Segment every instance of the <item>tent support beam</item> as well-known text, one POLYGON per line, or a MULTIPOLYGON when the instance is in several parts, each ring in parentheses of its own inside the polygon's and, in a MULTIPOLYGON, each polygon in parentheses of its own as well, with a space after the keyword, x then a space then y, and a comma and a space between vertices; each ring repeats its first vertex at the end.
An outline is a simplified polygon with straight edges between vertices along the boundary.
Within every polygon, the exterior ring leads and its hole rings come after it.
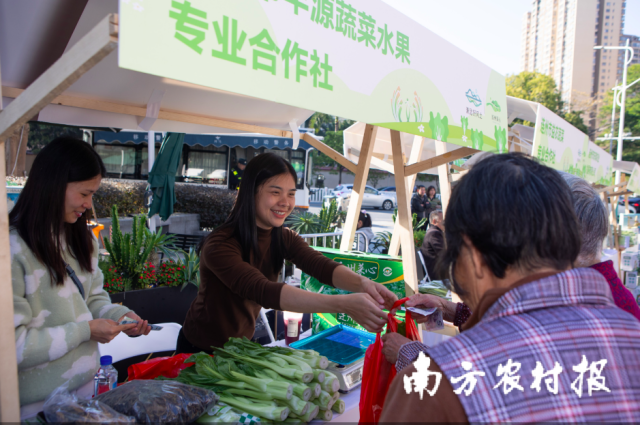
MULTIPOLYGON (((450 152, 444 152, 434 157, 424 161, 406 166, 405 171, 406 175, 416 174, 441 165, 460 159, 478 152, 478 150, 470 148, 464 147, 450 152)), ((436 146, 440 143, 444 144, 445 143, 436 141, 436 146)))
MULTIPOLYGON (((440 188, 442 209, 443 215, 446 215, 446 211, 451 194, 451 183, 449 175, 449 166, 447 162, 438 166, 438 169, 440 188)), ((447 155, 445 142, 436 141, 435 146, 437 158, 443 157, 447 155)), ((452 153, 455 153, 468 148, 454 150, 452 153)), ((450 159, 452 161, 460 158, 450 159)))
MULTIPOLYGON (((278 137, 292 137, 292 133, 288 131, 222 120, 206 116, 192 115, 161 110, 158 115, 158 119, 224 128, 251 133, 257 133, 270 135, 278 137)), ((130 115, 140 117, 146 117, 147 113, 146 108, 76 97, 68 95, 60 95, 51 100, 52 104, 92 110, 130 115)), ((340 164, 350 171, 355 173, 357 166, 335 150, 308 134, 304 134, 300 137, 315 148, 340 164)), ((25 90, 3 86, 5 96, 16 98, 25 90)))
MULTIPOLYGON (((400 225, 398 220, 396 220, 389 248, 389 255, 396 256, 398 255, 400 247, 400 225)), ((416 136, 412 145, 412 149, 409 158, 409 163, 416 163, 420 158, 425 140, 424 137, 416 136)), ((414 185, 418 174, 413 174, 405 177, 406 187, 407 194, 412 194, 414 185)), ((407 208, 411 213, 410 202, 410 197, 407 197, 407 208)))
POLYGON ((82 76, 86 72, 117 48, 117 34, 118 30, 117 15, 111 14, 105 18, 39 77, 0 114, 0 140, 4 140, 8 136, 17 128, 23 125, 82 76))
MULTIPOLYGON (((311 134, 306 133, 301 136, 301 138, 313 147, 324 154, 328 156, 350 171, 356 173, 359 168, 359 164, 363 161, 361 156, 357 165, 350 161, 345 157, 327 145, 313 137, 311 134)), ((287 137, 292 137, 290 131, 287 137)), ((368 163, 370 163, 370 159, 371 155, 369 155, 368 163)), ((365 129, 365 141, 366 139, 366 134, 367 134, 365 129)), ((377 133, 377 126, 376 131, 377 133)))
POLYGON ((391 130, 391 143, 394 160, 395 179, 398 207, 398 214, 395 222, 400 224, 394 228, 400 235, 400 242, 403 254, 402 256, 404 275, 406 294, 409 296, 418 293, 418 285, 416 259, 411 216, 409 205, 409 194, 407 190, 405 176, 405 167, 402 160, 402 145, 400 133, 395 130, 391 130))
POLYGON ((340 251, 351 251, 354 239, 362 203, 362 201, 369 172, 375 141, 379 127, 367 124, 364 132, 361 152, 358 163, 352 190, 350 197, 349 205, 345 222, 344 230, 340 246, 340 251))

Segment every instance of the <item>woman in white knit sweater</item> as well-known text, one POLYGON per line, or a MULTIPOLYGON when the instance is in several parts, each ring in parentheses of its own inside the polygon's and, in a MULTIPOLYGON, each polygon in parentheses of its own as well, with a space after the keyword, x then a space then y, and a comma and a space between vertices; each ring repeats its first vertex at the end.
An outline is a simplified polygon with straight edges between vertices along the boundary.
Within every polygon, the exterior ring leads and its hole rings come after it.
POLYGON ((44 399, 55 389, 69 380, 69 390, 75 390, 79 396, 91 397, 93 389, 92 379, 99 367, 98 342, 107 343, 122 331, 130 335, 148 334, 150 330, 148 324, 127 308, 112 304, 108 295, 103 288, 103 275, 98 266, 98 247, 96 239, 87 227, 87 211, 106 171, 102 160, 89 144, 70 138, 59 138, 46 145, 36 158, 26 184, 10 216, 10 239, 15 333, 17 352, 21 414, 23 420, 40 412, 44 399), (138 324, 118 325, 124 315, 137 320, 138 324), (70 276, 71 268, 77 276, 77 284, 70 276))

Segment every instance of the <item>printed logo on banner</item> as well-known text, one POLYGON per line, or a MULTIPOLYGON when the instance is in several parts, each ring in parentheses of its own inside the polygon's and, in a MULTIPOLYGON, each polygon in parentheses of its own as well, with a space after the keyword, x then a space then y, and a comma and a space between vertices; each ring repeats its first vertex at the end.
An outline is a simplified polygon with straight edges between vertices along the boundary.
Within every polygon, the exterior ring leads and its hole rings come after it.
POLYGON ((491 107, 494 111, 495 112, 500 112, 501 110, 501 108, 497 100, 493 100, 487 103, 487 105, 491 107))
POLYGON ((476 107, 478 107, 482 105, 482 101, 479 95, 471 89, 470 89, 466 92, 466 96, 469 102, 470 103, 471 103, 476 107))

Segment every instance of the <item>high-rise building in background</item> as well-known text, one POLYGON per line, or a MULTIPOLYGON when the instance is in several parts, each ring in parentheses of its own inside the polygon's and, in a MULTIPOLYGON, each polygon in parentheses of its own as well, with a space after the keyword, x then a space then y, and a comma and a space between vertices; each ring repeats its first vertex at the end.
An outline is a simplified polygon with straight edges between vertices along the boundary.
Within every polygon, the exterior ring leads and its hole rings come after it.
MULTIPOLYGON (((634 55, 631 62, 629 66, 637 64, 640 64, 640 37, 633 35, 621 35, 621 45, 625 45, 628 38, 629 42, 629 46, 633 48, 634 52, 634 55)), ((620 62, 619 66, 621 71, 623 69, 624 53, 620 53, 620 62)))
MULTIPOLYGON (((536 71, 552 76, 561 92, 565 107, 571 110, 586 110, 596 101, 600 101, 606 97, 606 93, 622 79, 622 64, 625 52, 592 49, 596 45, 617 46, 622 44, 626 0, 533 0, 532 10, 525 14, 522 31, 520 71, 536 71)), ((583 117, 590 130, 591 136, 595 135, 597 111, 592 109, 591 113, 586 113, 583 117)))

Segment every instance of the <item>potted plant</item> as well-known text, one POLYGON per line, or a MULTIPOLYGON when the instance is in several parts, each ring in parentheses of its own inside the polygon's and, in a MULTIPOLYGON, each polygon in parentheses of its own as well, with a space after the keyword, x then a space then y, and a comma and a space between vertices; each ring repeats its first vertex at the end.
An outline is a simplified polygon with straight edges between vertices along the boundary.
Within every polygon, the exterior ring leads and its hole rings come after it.
POLYGON ((111 215, 112 225, 111 240, 105 239, 105 247, 108 253, 108 267, 102 271, 105 275, 105 288, 110 294, 112 302, 121 304, 135 311, 138 315, 151 323, 173 322, 183 324, 188 310, 197 293, 199 280, 194 278, 197 273, 192 270, 200 265, 195 252, 183 253, 188 260, 186 264, 181 260, 169 260, 157 268, 147 260, 152 252, 159 251, 170 257, 178 251, 171 249, 172 237, 153 233, 144 226, 145 216, 134 216, 132 233, 123 234, 120 229, 117 206, 113 205, 111 215), (167 279, 163 276, 170 267, 174 268, 171 272, 182 278, 176 285, 176 279, 167 279), (185 271, 191 266, 189 280, 185 280, 185 271))

